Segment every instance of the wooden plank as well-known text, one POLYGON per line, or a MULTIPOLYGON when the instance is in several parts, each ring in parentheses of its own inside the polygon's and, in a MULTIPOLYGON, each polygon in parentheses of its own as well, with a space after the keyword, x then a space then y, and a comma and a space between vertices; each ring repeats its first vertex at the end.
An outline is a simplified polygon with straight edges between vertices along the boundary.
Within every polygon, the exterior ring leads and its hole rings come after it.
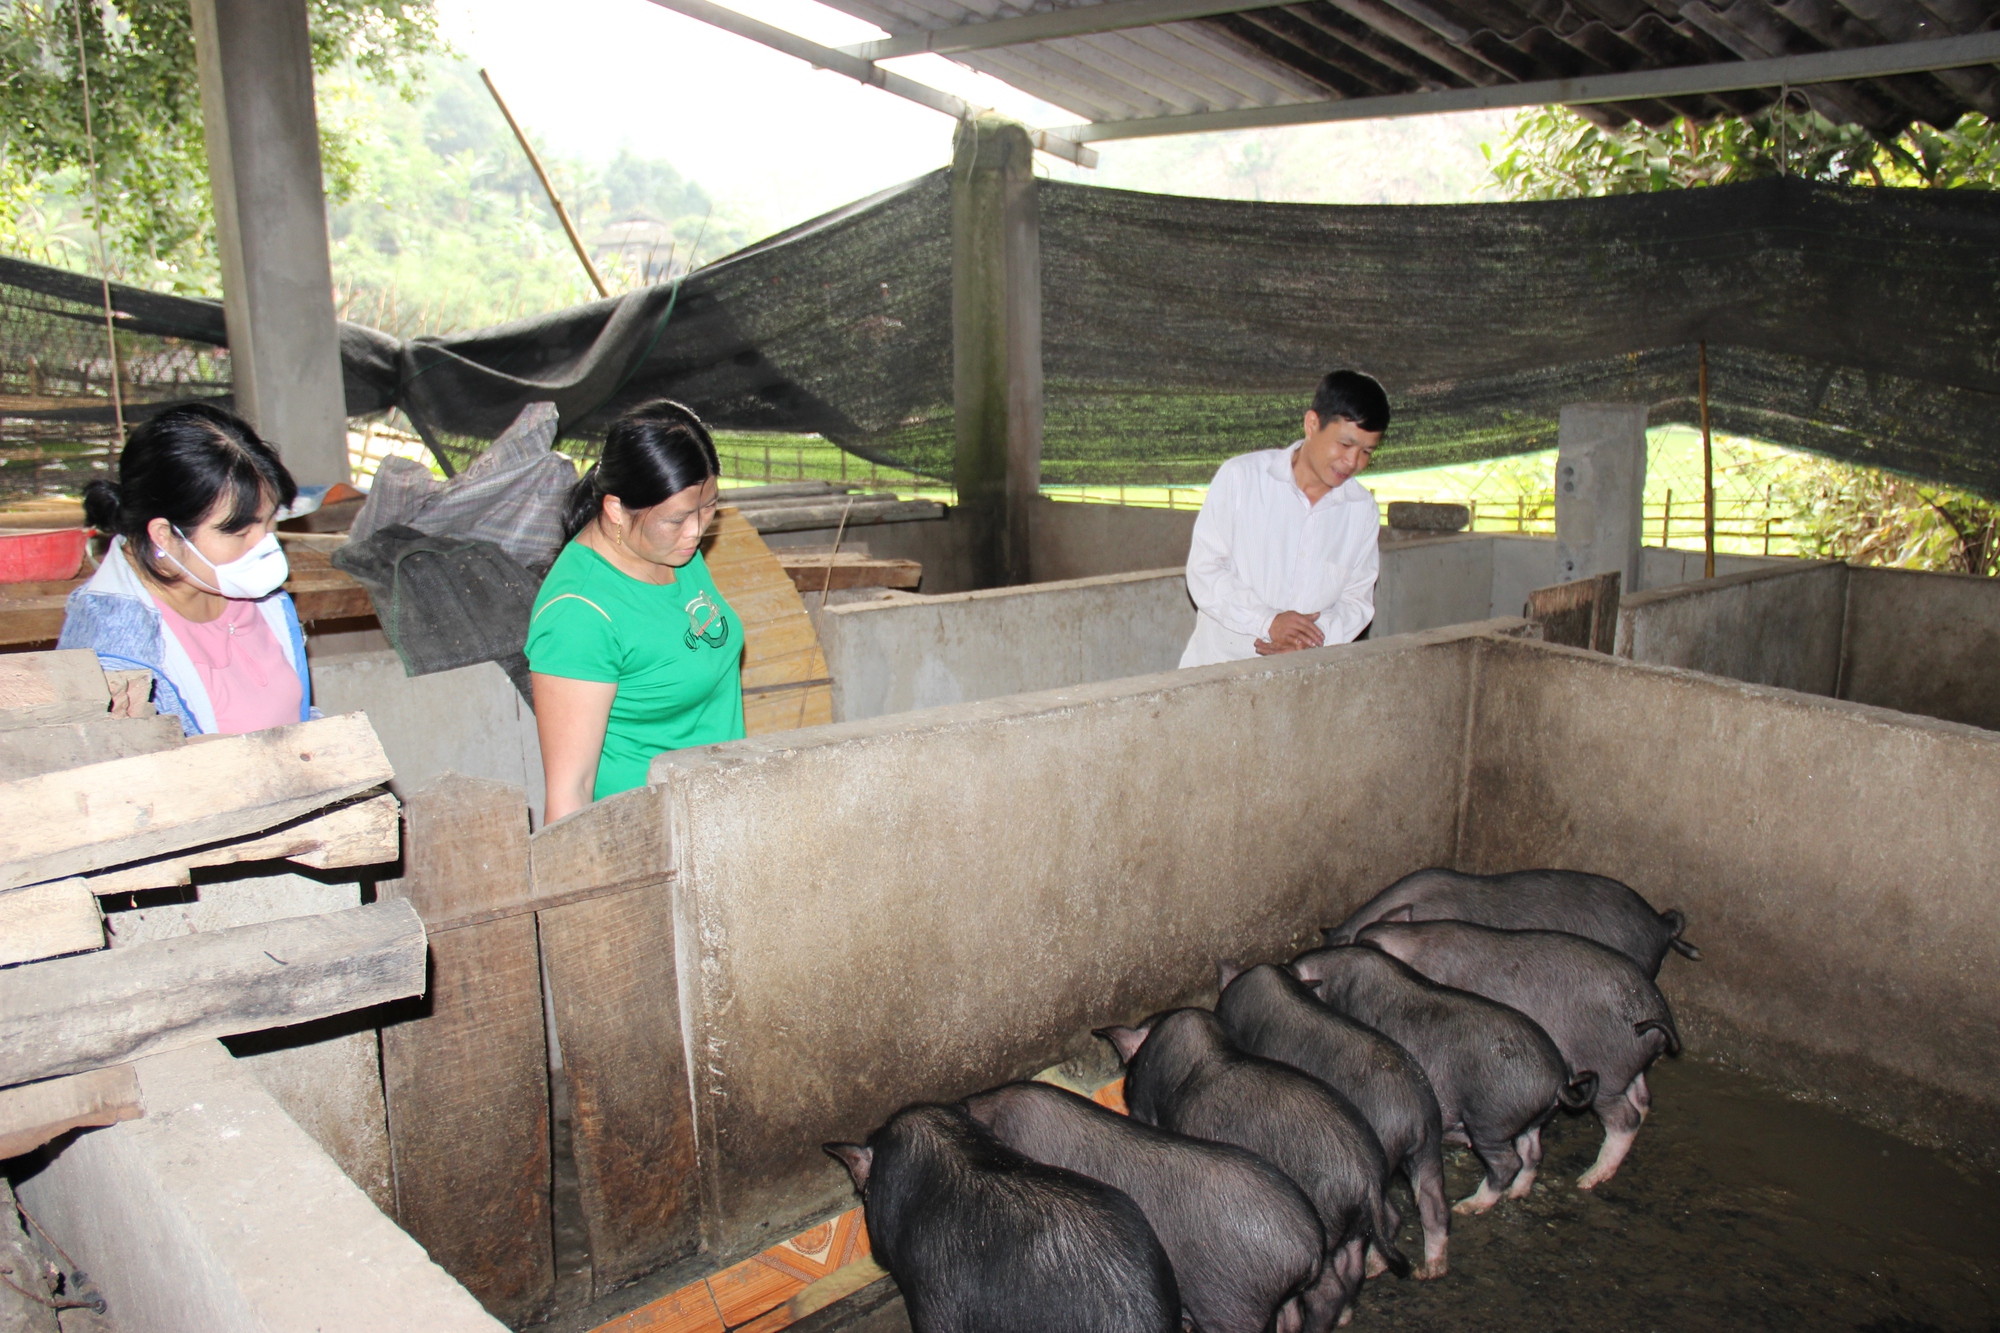
POLYGON ((537 900, 607 886, 631 887, 654 882, 670 873, 671 847, 664 803, 659 792, 642 788, 611 796, 590 806, 588 821, 573 815, 537 830, 529 842, 532 885, 537 900))
POLYGON ((0 1089, 0 1161, 30 1152, 74 1128, 103 1126, 143 1116, 143 1104, 135 1070, 127 1063, 80 1074, 0 1089))
POLYGON ((8 782, 72 768, 176 748, 183 743, 183 734, 177 718, 156 716, 148 717, 97 717, 84 721, 55 724, 0 732, 0 782, 8 782))
POLYGON ((831 685, 803 683, 824 680, 830 675, 804 603, 788 574, 751 524, 735 509, 723 509, 711 533, 704 555, 716 585, 744 623, 745 653, 742 668, 743 685, 760 691, 745 697, 746 733, 754 735, 831 722, 831 685), (764 690, 760 687, 798 685, 797 689, 764 690))
POLYGON ((87 882, 78 876, 0 892, 0 965, 20 963, 106 947, 102 917, 87 882))
POLYGON ((798 592, 804 595, 861 587, 878 587, 913 589, 919 586, 922 573, 921 563, 913 560, 874 558, 848 553, 800 555, 780 550, 776 554, 798 592))
POLYGON ((199 933, 0 971, 0 1079, 9 1084, 81 1072, 223 1036, 287 1026, 424 993, 425 940, 421 922, 407 902, 380 902, 347 910, 199 933))
POLYGON ((0 600, 0 646, 15 646, 33 644, 53 644, 58 640, 65 615, 66 594, 46 594, 40 596, 0 600))
POLYGON ((696 1250, 701 1241, 693 1120, 680 1019, 669 889, 662 883, 542 912, 538 918, 556 1028, 572 1096, 572 1120, 579 1191, 590 1243, 594 1292, 601 1293, 696 1250))
MULTIPOLYGON (((518 1325, 537 1312, 554 1285, 546 1035, 535 919, 524 914, 439 934, 432 941, 432 985, 423 1013, 382 1028, 382 1056, 398 1221, 498 1318, 518 1325)), ((405 898, 432 920, 529 900, 527 800, 521 787, 446 774, 407 795, 406 877, 380 885, 381 893, 405 898)))
MULTIPOLYGON (((288 558, 300 559, 303 564, 285 584, 302 624, 308 625, 321 620, 373 618, 374 610, 365 588, 347 574, 307 555, 302 557, 288 545, 288 558)), ((60 636, 68 593, 87 580, 78 579, 33 585, 32 594, 25 585, 9 585, 10 591, 0 594, 0 647, 52 643, 60 636)))
POLYGON ((1530 591, 1523 615, 1542 626, 1544 641, 1610 654, 1613 650, 1620 598, 1621 575, 1617 571, 1530 591))
POLYGON ((85 648, 47 652, 12 654, 0 658, 0 730, 82 721, 105 715, 111 703, 104 675, 95 653, 85 648))
POLYGON ((96 873, 85 878, 91 892, 99 896, 189 884, 192 868, 284 859, 315 870, 378 865, 397 861, 401 844, 400 804, 392 794, 385 793, 346 803, 261 836, 173 854, 96 873))
POLYGON ((0 889, 91 871, 257 833, 387 782, 394 773, 364 713, 352 714, 220 738, 200 744, 0 784, 0 889))
POLYGON ((826 502, 754 507, 748 517, 759 532, 772 533, 837 528, 844 520, 849 529, 882 523, 936 520, 945 517, 944 505, 929 500, 858 500, 850 507, 843 499, 831 498, 826 502))

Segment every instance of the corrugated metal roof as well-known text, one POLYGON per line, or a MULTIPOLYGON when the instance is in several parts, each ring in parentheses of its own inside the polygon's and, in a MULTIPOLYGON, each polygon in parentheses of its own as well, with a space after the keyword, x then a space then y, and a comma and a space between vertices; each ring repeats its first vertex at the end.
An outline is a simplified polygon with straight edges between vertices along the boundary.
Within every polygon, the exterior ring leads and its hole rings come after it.
MULTIPOLYGON (((2000 30, 2000 0, 1439 0, 1307 0, 1296 3, 1171 23, 950 54, 950 58, 1095 123, 1503 85, 1837 51, 2000 30)), ((2000 118, 2000 71, 1981 67, 1818 84, 1795 90, 1828 118, 1892 135, 1916 120, 1947 127, 1969 110, 2000 118)), ((1002 0, 828 0, 834 7, 900 35, 1086 6, 1009 4, 1002 0)), ((1774 102, 1775 90, 1749 90, 1579 107, 1599 122, 1661 124, 1680 114, 1704 119, 1754 111, 1774 102)))

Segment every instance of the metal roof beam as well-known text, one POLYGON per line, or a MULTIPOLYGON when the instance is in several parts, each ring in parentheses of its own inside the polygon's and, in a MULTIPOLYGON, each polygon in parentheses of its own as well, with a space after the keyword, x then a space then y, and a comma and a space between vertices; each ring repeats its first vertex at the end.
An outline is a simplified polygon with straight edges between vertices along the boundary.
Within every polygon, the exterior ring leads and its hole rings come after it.
MULTIPOLYGON (((655 4, 823 68, 961 120, 984 111, 951 94, 882 68, 871 61, 818 43, 705 0, 651 0, 655 4)), ((1028 130, 1033 147, 1086 168, 1096 166, 1097 153, 1056 131, 1028 130)))
POLYGON ((844 54, 872 61, 927 53, 945 55, 1046 40, 1103 33, 1273 7, 1273 0, 1110 0, 1106 3, 1080 5, 1065 9, 907 33, 840 48, 844 54))
POLYGON ((1481 87, 1094 123, 1054 131, 1079 143, 1131 138, 1544 105, 1589 105, 1816 84, 2000 64, 2000 31, 1971 35, 1791 56, 1481 87))

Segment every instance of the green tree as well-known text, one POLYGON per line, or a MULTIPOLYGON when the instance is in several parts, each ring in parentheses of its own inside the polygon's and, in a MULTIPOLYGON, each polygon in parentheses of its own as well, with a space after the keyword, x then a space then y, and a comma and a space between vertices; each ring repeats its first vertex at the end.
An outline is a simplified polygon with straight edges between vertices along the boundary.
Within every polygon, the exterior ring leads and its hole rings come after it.
MULTIPOLYGON (((57 261, 81 246, 71 203, 100 218, 114 248, 114 274, 124 280, 178 291, 213 291, 216 263, 191 15, 187 0, 0 0, 0 245, 57 261), (80 70, 87 61, 91 99, 89 144, 80 70), (86 172, 93 153, 98 167, 95 189, 86 172)), ((341 67, 414 97, 428 54, 441 49, 433 0, 309 0, 314 67, 320 75, 341 67)), ((353 142, 336 123, 322 124, 322 152, 330 194, 337 201, 352 193, 358 171, 353 142)))
POLYGON ((1482 145, 1495 185, 1515 199, 1577 198, 1726 184, 1785 174, 1844 185, 1990 189, 2000 185, 2000 125, 1971 113, 1946 130, 1915 123, 1894 138, 1879 137, 1860 127, 1835 123, 1795 104, 1781 113, 1775 106, 1749 116, 1720 118, 1706 126, 1682 117, 1657 128, 1634 122, 1609 130, 1564 107, 1535 108, 1517 115, 1499 146, 1482 145))

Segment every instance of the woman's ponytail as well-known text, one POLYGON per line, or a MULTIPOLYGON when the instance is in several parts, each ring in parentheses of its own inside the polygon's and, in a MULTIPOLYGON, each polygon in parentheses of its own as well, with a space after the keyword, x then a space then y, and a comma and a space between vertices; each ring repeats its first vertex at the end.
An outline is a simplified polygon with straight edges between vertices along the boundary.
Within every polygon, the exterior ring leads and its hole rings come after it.
POLYGON ((84 489, 83 505, 86 523, 100 534, 109 535, 118 532, 121 503, 120 489, 117 483, 104 478, 91 480, 84 489))
POLYGON ((602 495, 598 490, 599 468, 594 463, 570 489, 565 500, 563 512, 563 539, 565 543, 571 541, 598 516, 602 506, 602 495))

